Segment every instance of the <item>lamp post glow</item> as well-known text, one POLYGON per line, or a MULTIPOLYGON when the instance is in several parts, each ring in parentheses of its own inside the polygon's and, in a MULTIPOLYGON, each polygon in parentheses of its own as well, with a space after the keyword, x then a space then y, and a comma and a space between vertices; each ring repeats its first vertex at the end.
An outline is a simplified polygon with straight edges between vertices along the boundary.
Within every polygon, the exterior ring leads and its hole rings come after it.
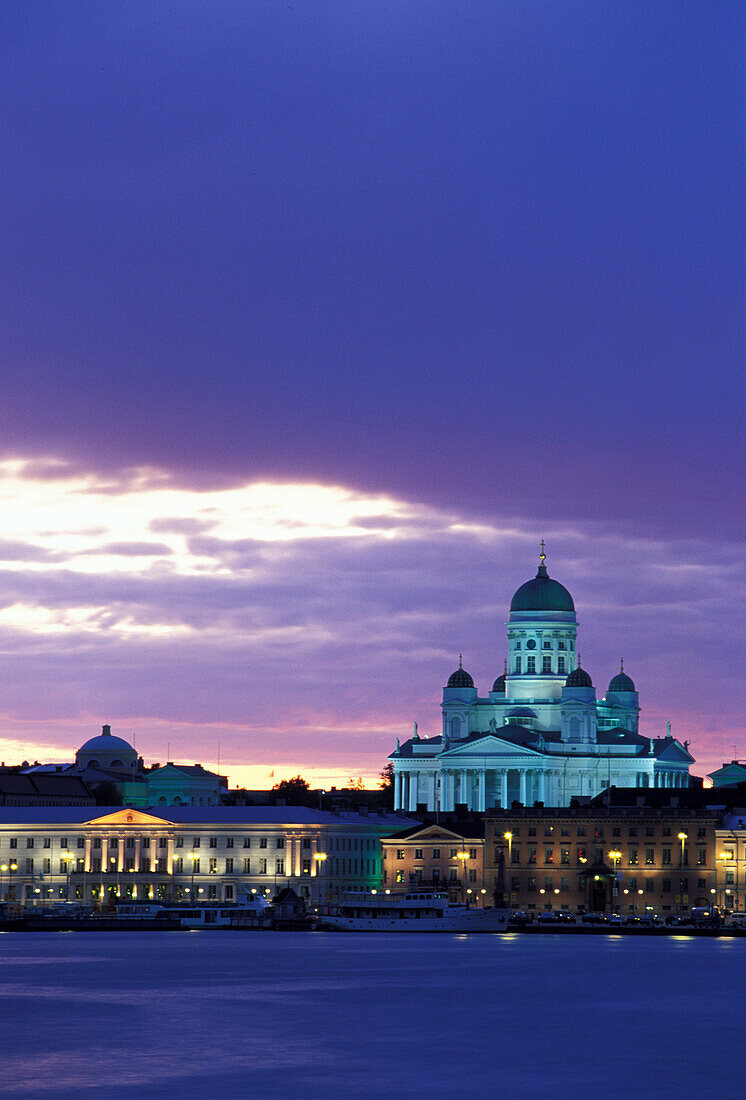
POLYGON ((680 910, 683 914, 684 904, 683 873, 684 866, 685 844, 689 834, 682 831, 677 834, 681 845, 680 854, 680 877, 679 888, 680 910))
POLYGON ((190 852, 191 865, 191 880, 190 899, 190 903, 194 904, 195 900, 194 891, 194 881, 196 861, 198 857, 195 852, 190 852))
POLYGON ((615 884, 612 888, 612 906, 614 906, 614 893, 618 891, 618 886, 615 885, 618 881, 617 877, 619 873, 619 867, 622 856, 621 852, 617 850, 613 850, 608 853, 609 857, 613 862, 615 867, 615 877, 614 882, 615 884))
POLYGON ((462 860, 462 891, 468 909, 469 901, 466 888, 467 878, 467 869, 466 864, 469 857, 469 852, 463 849, 457 852, 457 858, 462 860))
MULTIPOLYGON (((316 852, 314 855, 314 860, 316 864, 316 876, 320 878, 321 871, 327 858, 327 853, 323 852, 316 852)), ((319 890, 317 894, 321 895, 323 891, 319 890)))

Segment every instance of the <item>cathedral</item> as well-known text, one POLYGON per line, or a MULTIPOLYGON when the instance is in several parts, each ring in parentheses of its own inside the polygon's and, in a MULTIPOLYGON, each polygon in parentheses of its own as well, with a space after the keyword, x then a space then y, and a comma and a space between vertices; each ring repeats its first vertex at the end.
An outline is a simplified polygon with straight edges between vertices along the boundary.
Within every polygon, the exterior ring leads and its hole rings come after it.
POLYGON ((459 664, 443 689, 441 734, 421 739, 415 723, 414 736, 396 748, 390 757, 394 767, 395 808, 413 812, 425 806, 428 812, 454 810, 458 803, 475 812, 514 804, 566 806, 574 796, 594 796, 608 786, 674 788, 690 786, 689 767, 694 761, 686 741, 682 744, 669 734, 651 738, 638 734, 639 701, 634 683, 623 667, 611 680, 604 696, 598 700, 592 679, 577 657, 577 621, 573 598, 566 588, 548 575, 543 543, 537 575, 519 587, 512 598, 507 626, 507 657, 504 672, 497 677, 486 697, 480 697, 470 674, 459 664))

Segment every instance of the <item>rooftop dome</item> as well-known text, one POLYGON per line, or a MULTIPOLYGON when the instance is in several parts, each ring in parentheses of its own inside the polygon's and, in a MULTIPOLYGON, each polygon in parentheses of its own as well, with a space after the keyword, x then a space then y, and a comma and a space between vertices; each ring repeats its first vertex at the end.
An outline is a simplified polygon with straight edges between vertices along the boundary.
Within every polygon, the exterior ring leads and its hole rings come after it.
POLYGON ((495 680, 491 690, 495 693, 500 693, 504 694, 506 691, 506 674, 502 673, 495 680))
POLYGON ((462 666, 462 656, 460 653, 459 658, 459 667, 450 676, 447 683, 447 688, 474 688, 474 683, 471 676, 462 666))
POLYGON ((518 588, 512 599, 510 607, 510 612, 543 611, 566 612, 575 613, 573 598, 563 585, 549 577, 545 564, 545 556, 542 549, 538 570, 535 578, 526 582, 518 588))
POLYGON ((98 766, 104 768, 118 766, 130 765, 137 760, 137 752, 130 744, 120 737, 112 736, 110 725, 104 725, 101 734, 85 742, 76 752, 76 763, 83 765, 93 761, 98 766))
POLYGON ((569 674, 565 683, 565 687, 593 687, 592 680, 586 670, 579 666, 569 674))
POLYGON ((615 692, 634 692, 636 689, 633 681, 624 671, 622 660, 619 673, 613 677, 609 684, 608 691, 615 692))
POLYGON ((537 717, 534 711, 525 707, 517 707, 506 713, 506 718, 525 717, 535 718, 537 717))

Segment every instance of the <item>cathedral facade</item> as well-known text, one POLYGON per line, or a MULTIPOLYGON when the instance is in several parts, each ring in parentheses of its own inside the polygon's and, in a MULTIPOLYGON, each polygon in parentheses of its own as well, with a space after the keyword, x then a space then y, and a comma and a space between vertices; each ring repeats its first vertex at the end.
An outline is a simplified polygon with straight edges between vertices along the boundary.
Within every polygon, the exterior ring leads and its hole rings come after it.
POLYGON ((548 575, 543 548, 536 576, 518 588, 512 599, 507 627, 507 656, 504 673, 498 676, 486 697, 480 697, 471 677, 460 662, 443 689, 441 734, 421 739, 415 726, 414 736, 396 748, 389 758, 394 766, 395 808, 415 812, 423 805, 429 811, 453 811, 458 803, 480 813, 494 807, 509 808, 516 801, 527 807, 538 801, 550 806, 566 806, 574 796, 594 796, 608 786, 688 787, 690 766, 694 761, 687 748, 670 735, 649 738, 638 734, 639 701, 634 682, 622 668, 611 680, 604 696, 598 700, 591 678, 577 658, 577 621, 573 599, 566 588, 548 575))

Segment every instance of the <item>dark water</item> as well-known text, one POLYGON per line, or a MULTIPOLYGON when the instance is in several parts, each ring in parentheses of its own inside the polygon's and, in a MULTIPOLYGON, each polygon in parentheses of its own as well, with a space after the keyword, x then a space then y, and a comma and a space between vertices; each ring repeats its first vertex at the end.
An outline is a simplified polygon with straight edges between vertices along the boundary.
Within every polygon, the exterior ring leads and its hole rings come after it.
POLYGON ((746 963, 746 941, 725 939, 528 936, 478 936, 267 933, 141 933, 0 934, 0 1093, 10 1096, 205 1097, 511 1097, 743 1097, 746 1093, 742 1042, 746 963))

